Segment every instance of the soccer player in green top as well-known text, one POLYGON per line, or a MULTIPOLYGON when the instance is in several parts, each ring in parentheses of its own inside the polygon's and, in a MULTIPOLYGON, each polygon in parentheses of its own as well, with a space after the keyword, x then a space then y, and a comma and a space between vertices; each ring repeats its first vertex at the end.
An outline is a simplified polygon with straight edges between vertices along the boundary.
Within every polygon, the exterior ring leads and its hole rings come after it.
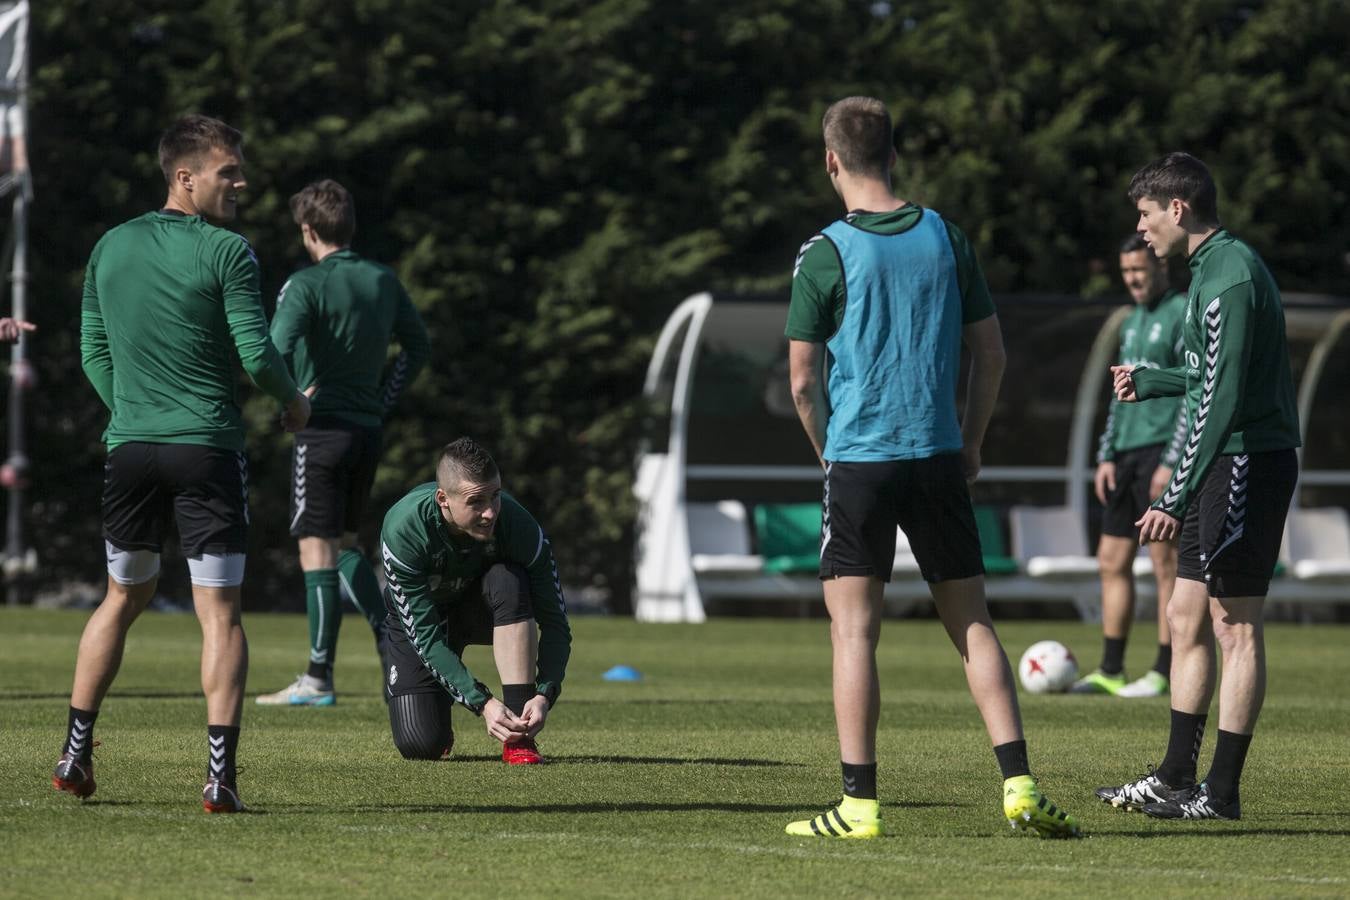
POLYGON ((81 344, 83 369, 112 415, 104 436, 108 448, 103 497, 103 522, 109 579, 106 598, 90 617, 79 645, 65 745, 53 775, 53 786, 83 798, 93 793, 92 732, 97 713, 119 667, 128 630, 155 594, 163 539, 170 516, 176 520, 182 551, 188 560, 195 608, 203 634, 201 674, 207 705, 209 759, 202 803, 208 812, 239 812, 235 759, 247 664, 247 646, 240 615, 248 519, 244 429, 235 394, 235 355, 255 384, 283 405, 282 424, 291 432, 303 428, 309 418, 309 400, 298 391, 269 336, 260 300, 258 263, 246 240, 219 226, 235 218, 238 194, 245 186, 240 133, 219 120, 193 115, 177 120, 160 138, 159 161, 169 189, 164 207, 109 230, 95 246, 87 267, 82 306, 81 344))
POLYGON ((1220 225, 1214 180, 1200 159, 1174 152, 1136 172, 1128 193, 1139 214, 1137 229, 1160 258, 1187 257, 1192 274, 1184 321, 1185 357, 1182 366, 1163 369, 1140 364, 1112 366, 1117 397, 1126 403, 1162 396, 1185 396, 1189 425, 1182 455, 1166 488, 1139 520, 1141 542, 1179 540, 1178 576, 1167 611, 1173 641, 1170 736, 1162 765, 1130 783, 1097 789, 1104 802, 1163 818, 1240 818, 1239 781, 1265 694, 1263 604, 1277 561, 1286 516, 1296 485, 1300 433, 1280 290, 1258 254, 1220 225), (1209 774, 1197 784, 1197 758, 1216 681, 1216 642, 1223 656, 1218 738, 1209 774))
POLYGON ((393 741, 405 759, 439 759, 448 754, 454 741, 450 713, 454 701, 482 717, 489 735, 503 743, 502 761, 515 766, 543 762, 534 740, 558 698, 570 653, 571 633, 551 543, 538 523, 513 497, 503 492, 500 474, 490 455, 471 438, 461 438, 445 446, 436 465, 436 480, 416 487, 390 509, 384 520, 381 540, 387 587, 386 691, 393 741), (490 644, 503 689, 500 701, 466 667, 461 656, 467 644, 490 644))
POLYGON ((431 355, 427 332, 406 291, 390 269, 359 257, 349 246, 356 228, 354 205, 349 193, 337 181, 323 180, 307 186, 291 198, 290 207, 305 249, 315 265, 296 273, 281 289, 271 331, 273 340, 313 402, 313 415, 307 428, 294 436, 290 529, 297 542, 305 582, 310 642, 308 669, 285 689, 256 698, 263 705, 326 706, 336 702, 332 676, 341 614, 340 594, 347 596, 365 616, 380 645, 385 614, 384 603, 371 565, 356 544, 357 533, 369 496, 382 444, 381 424, 405 386, 412 381, 431 355), (385 365, 390 338, 398 340, 401 350, 389 367, 385 365))
MULTIPOLYGON (((1167 692, 1171 658, 1170 634, 1166 623, 1166 605, 1176 579, 1176 544, 1156 541, 1149 546, 1157 589, 1158 648, 1153 669, 1128 684, 1124 672, 1124 654, 1135 605, 1134 561, 1139 543, 1136 522, 1152 500, 1161 494, 1178 460, 1186 429, 1184 405, 1173 398, 1161 398, 1145 404, 1123 404, 1113 397, 1099 444, 1094 490, 1105 509, 1097 555, 1101 571, 1104 648, 1100 666, 1070 687, 1072 693, 1097 693, 1128 697, 1158 696, 1167 692)), ((1138 235, 1130 235, 1120 250, 1121 275, 1135 305, 1121 325, 1119 362, 1165 368, 1179 364, 1182 351, 1181 328, 1185 297, 1168 287, 1166 264, 1159 260, 1138 235)))
POLYGON ((940 617, 957 651, 1003 774, 1003 811, 1010 825, 1050 837, 1078 836, 1079 824, 1042 795, 1030 772, 1012 673, 985 604, 982 553, 967 486, 979 473, 981 444, 994 407, 1005 359, 999 323, 975 254, 962 232, 935 212, 894 196, 889 175, 895 160, 891 119, 880 100, 853 96, 831 105, 823 120, 826 174, 849 213, 804 243, 795 267, 787 327, 791 389, 801 422, 824 468, 823 530, 819 572, 831 623, 834 703, 843 775, 843 799, 824 813, 787 825, 789 835, 871 839, 884 833, 878 805, 876 734, 880 705, 876 660, 885 585, 892 571, 897 525, 904 530, 930 588, 940 617), (962 342, 972 350, 965 420, 957 422, 956 396, 962 342))

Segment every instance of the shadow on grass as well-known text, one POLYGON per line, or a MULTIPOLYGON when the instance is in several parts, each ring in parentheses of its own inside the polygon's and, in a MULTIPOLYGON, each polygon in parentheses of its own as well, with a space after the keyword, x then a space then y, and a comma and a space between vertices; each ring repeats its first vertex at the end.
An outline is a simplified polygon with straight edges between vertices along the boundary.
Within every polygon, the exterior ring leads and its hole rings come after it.
MULTIPOLYGON (((323 806, 278 804, 271 805, 279 814, 393 813, 530 814, 593 814, 712 811, 738 813, 771 813, 778 814, 809 813, 812 808, 799 805, 701 801, 677 802, 608 802, 522 805, 445 803, 359 803, 346 806, 336 804, 323 806)), ((884 806, 904 808, 953 805, 922 802, 894 802, 884 806)))
MULTIPOLYGON (((456 803, 359 803, 350 805, 272 804, 265 806, 245 806, 244 815, 270 815, 274 809, 280 815, 312 815, 362 813, 451 813, 474 814, 547 813, 585 814, 663 812, 690 812, 707 811, 784 814, 809 812, 811 808, 798 805, 692 801, 688 802, 609 802, 517 805, 495 804, 476 805, 456 803)), ((130 799, 104 800, 93 798, 77 802, 80 808, 162 807, 168 810, 177 810, 185 805, 176 801, 155 801, 130 799)), ((955 807, 963 804, 918 801, 886 801, 881 806, 896 809, 955 807)))
MULTIPOLYGON (((804 767, 804 763, 787 762, 778 760, 742 758, 718 758, 714 757, 690 758, 655 756, 591 755, 550 755, 546 757, 548 765, 634 764, 645 765, 692 765, 758 767, 804 767)), ((468 762, 500 762, 500 755, 463 755, 455 754, 451 761, 468 762)))
POLYGON ((1289 836, 1296 837, 1319 836, 1350 837, 1350 829, 1294 828, 1233 827, 1216 826, 1210 827, 1198 826, 1181 830, 1127 831, 1094 831, 1093 834, 1103 837, 1154 838, 1232 838, 1244 836, 1289 836))
MULTIPOLYGON (((178 691, 113 691, 108 694, 108 699, 200 699, 202 695, 201 689, 178 691)), ((70 700, 70 690, 61 692, 23 693, 0 693, 0 702, 11 701, 50 700, 70 700)))
MULTIPOLYGON (((196 812, 202 812, 199 804, 191 802, 128 799, 110 800, 90 798, 68 805, 74 808, 94 809, 99 808, 146 808, 157 807, 168 812, 191 811, 196 806, 196 812)), ((267 810, 246 806, 240 813, 221 813, 213 815, 222 817, 229 815, 268 815, 267 810)))

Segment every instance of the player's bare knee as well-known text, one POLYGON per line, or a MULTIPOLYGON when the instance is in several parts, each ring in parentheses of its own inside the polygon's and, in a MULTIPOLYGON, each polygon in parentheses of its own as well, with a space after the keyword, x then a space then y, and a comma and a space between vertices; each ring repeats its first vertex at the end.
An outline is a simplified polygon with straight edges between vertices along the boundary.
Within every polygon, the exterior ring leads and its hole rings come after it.
POLYGON ((1136 546, 1134 540, 1103 535, 1099 542, 1097 556, 1099 566, 1103 576, 1132 577, 1132 569, 1136 546))
POLYGON ((1193 644, 1200 642, 1204 629, 1208 626, 1204 609, 1197 609, 1191 604, 1180 602, 1174 596, 1167 606, 1166 618, 1174 644, 1193 644))
POLYGON ((1215 639, 1224 655, 1225 660, 1230 660, 1239 655, 1245 655, 1252 652, 1256 644, 1256 629, 1253 624, 1242 622, 1228 622, 1216 618, 1214 625, 1214 631, 1215 639))

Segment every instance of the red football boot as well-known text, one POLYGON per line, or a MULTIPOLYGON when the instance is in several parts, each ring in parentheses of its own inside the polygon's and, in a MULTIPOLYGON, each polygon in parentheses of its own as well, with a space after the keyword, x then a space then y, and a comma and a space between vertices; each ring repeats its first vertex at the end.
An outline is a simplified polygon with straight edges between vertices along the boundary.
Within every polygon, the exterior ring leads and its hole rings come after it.
POLYGON ((539 752, 534 740, 529 737, 513 743, 507 743, 503 744, 502 760, 509 765, 532 765, 544 763, 544 759, 539 752))

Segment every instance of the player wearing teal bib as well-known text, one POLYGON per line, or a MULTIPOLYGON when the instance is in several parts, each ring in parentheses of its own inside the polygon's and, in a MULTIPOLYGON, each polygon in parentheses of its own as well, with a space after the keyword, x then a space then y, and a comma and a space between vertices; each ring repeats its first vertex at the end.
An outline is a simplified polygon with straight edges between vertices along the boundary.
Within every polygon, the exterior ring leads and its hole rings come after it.
POLYGON ((1162 765, 1132 783, 1098 789, 1098 796, 1118 807, 1138 808, 1158 818, 1240 818, 1239 781, 1265 694, 1264 601, 1277 560, 1285 519, 1296 484, 1300 434, 1280 291, 1258 254, 1219 225, 1215 184, 1203 162, 1187 154, 1175 152, 1139 170, 1128 193, 1139 214, 1138 230, 1160 258, 1187 256, 1192 274, 1183 327, 1185 356, 1182 366, 1166 369, 1135 364, 1112 367, 1118 399, 1128 402, 1184 394, 1188 421, 1188 435, 1170 482, 1139 521, 1141 541, 1168 541, 1179 535, 1178 577, 1167 612, 1173 640, 1171 732, 1162 765), (1210 772, 1196 784, 1196 762, 1216 681, 1216 642, 1223 652, 1218 737, 1210 772))
POLYGON ((245 187, 240 133, 219 120, 190 115, 173 124, 160 139, 159 160, 169 188, 165 206, 108 231, 94 249, 87 268, 82 309, 81 342, 83 369, 109 410, 103 513, 109 580, 106 599, 90 617, 79 646, 66 742, 52 781, 57 788, 85 798, 95 791, 91 755, 94 718, 119 666, 127 631, 155 594, 167 520, 172 513, 191 574, 194 604, 202 629, 202 684, 207 702, 209 757, 203 804, 207 812, 236 812, 244 808, 237 795, 235 757, 247 665, 247 647, 240 614, 248 519, 244 431, 235 393, 235 356, 255 383, 284 406, 283 423, 290 431, 303 428, 309 418, 309 400, 298 391, 269 337, 259 297, 257 260, 245 239, 217 225, 234 219, 238 193, 245 187))
MULTIPOLYGON (((1124 655, 1135 604, 1134 562, 1139 543, 1136 522, 1153 499, 1161 494, 1179 458, 1186 431, 1185 406, 1173 398, 1163 398, 1144 404, 1123 404, 1113 396, 1099 444, 1095 489, 1104 510, 1098 553, 1102 587, 1103 654, 1100 666, 1070 687, 1072 693, 1095 693, 1129 697, 1156 696, 1167 692, 1171 655, 1170 635, 1166 620, 1166 605, 1175 582, 1176 548, 1172 542, 1153 542, 1149 547, 1157 589, 1158 648, 1153 668, 1134 682, 1127 682, 1124 670, 1124 655)), ((1121 245, 1120 272, 1135 305, 1120 327, 1119 361, 1124 364, 1170 367, 1181 362, 1184 297, 1167 286, 1168 271, 1138 235, 1132 235, 1121 245)))
POLYGON ((394 743, 405 758, 440 759, 454 743, 449 710, 455 701, 482 718, 490 735, 503 742, 502 759, 512 765, 542 762, 534 740, 559 696, 570 652, 571 634, 551 543, 536 520, 511 496, 502 492, 501 477, 491 457, 473 440, 464 437, 443 448, 434 482, 416 487, 388 511, 381 536, 387 587, 386 691, 394 743), (500 701, 464 665, 462 654, 468 644, 490 644, 503 689, 500 701))
POLYGON ((1003 770, 1006 820, 1043 836, 1076 836, 1079 824, 1042 795, 1030 773, 1011 671, 985 603, 982 556, 967 484, 980 468, 980 448, 996 398, 1005 358, 999 326, 978 262, 960 230, 936 213, 895 197, 889 178, 895 160, 891 119, 881 101, 855 96, 831 105, 823 120, 826 172, 849 214, 806 242, 795 266, 787 329, 791 387, 798 414, 825 471, 820 576, 831 621, 835 709, 841 757, 844 798, 825 813, 787 825, 789 835, 870 838, 883 834, 877 797, 876 733, 880 704, 875 654, 886 584, 892 571, 898 525, 906 533, 945 626, 965 662, 967 679, 1003 770), (964 421, 957 420, 956 392, 962 342, 971 348, 972 362, 964 421))
POLYGON ((363 613, 380 645, 386 612, 374 572, 356 542, 382 448, 382 422, 403 389, 426 363, 431 353, 426 330, 405 289, 390 269, 366 260, 349 248, 356 227, 354 205, 348 191, 335 181, 323 180, 307 186, 291 198, 292 213, 313 266, 296 273, 280 290, 271 337, 295 373, 296 381, 312 396, 313 416, 307 428, 296 434, 293 451, 290 531, 298 540, 301 566, 304 572, 310 641, 309 669, 284 689, 256 698, 262 705, 327 706, 336 701, 332 676, 344 596, 363 613), (390 340, 397 340, 402 350, 386 368, 390 340))

